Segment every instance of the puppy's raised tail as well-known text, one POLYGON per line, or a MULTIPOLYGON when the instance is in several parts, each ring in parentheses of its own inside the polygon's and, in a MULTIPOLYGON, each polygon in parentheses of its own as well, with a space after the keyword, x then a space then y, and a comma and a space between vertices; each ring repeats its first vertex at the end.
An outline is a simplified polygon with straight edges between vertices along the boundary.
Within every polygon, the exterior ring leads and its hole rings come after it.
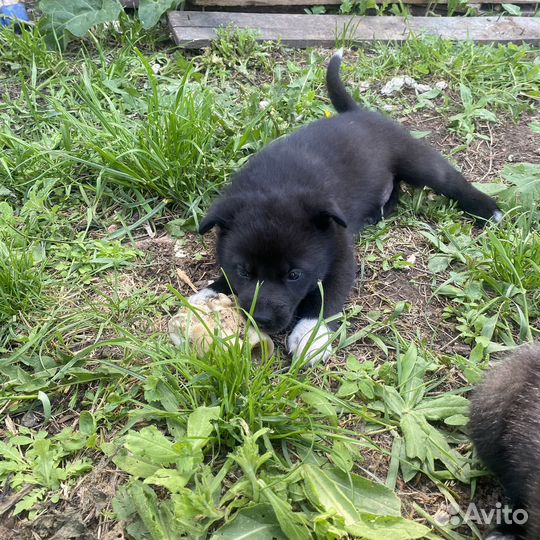
POLYGON ((343 53, 343 49, 339 49, 332 57, 328 65, 326 75, 327 90, 331 101, 335 109, 340 113, 356 110, 359 106, 347 91, 340 78, 339 74, 343 53))

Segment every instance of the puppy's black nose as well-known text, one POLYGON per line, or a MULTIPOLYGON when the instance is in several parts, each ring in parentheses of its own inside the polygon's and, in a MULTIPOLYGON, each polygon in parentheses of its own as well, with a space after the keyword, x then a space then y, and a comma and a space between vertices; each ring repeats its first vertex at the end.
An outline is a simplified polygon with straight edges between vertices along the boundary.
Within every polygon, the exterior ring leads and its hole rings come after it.
POLYGON ((257 325, 260 329, 265 330, 269 330, 274 326, 273 321, 273 319, 271 315, 261 314, 254 314, 254 318, 257 325))

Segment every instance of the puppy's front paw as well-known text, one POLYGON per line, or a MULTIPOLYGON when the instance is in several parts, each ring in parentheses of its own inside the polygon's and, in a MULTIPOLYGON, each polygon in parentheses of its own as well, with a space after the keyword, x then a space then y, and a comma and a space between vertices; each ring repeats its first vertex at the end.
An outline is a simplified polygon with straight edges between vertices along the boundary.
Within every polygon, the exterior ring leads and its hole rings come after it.
POLYGON ((288 339, 288 344, 289 352, 292 353, 294 359, 299 358, 302 354, 311 366, 321 361, 324 362, 330 357, 331 351, 331 343, 333 332, 322 322, 317 329, 318 319, 301 319, 294 328, 288 339))
POLYGON ((508 534, 502 531, 496 529, 492 531, 491 531, 485 539, 486 540, 517 540, 517 536, 511 533, 508 534))
POLYGON ((192 295, 188 298, 188 302, 193 305, 203 304, 209 300, 217 297, 219 293, 210 288, 205 288, 192 295))

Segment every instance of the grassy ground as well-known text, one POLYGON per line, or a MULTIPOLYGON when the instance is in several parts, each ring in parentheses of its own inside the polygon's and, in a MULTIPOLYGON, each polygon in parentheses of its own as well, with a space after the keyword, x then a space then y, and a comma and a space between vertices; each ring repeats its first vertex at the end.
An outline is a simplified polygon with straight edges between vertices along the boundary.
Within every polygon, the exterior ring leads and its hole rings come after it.
POLYGON ((540 67, 537 52, 525 46, 483 46, 414 40, 401 47, 381 46, 346 53, 344 76, 358 101, 397 118, 452 159, 469 178, 497 195, 507 215, 503 225, 479 230, 449 202, 426 191, 405 193, 397 215, 365 231, 358 243, 359 280, 344 314, 332 362, 303 373, 282 353, 256 364, 239 344, 227 348, 218 340, 205 358, 170 345, 165 326, 190 291, 184 273, 200 288, 216 275, 211 240, 203 242, 192 232, 209 202, 246 158, 267 142, 331 111, 322 83, 329 50, 292 51, 273 45, 257 45, 251 35, 223 33, 212 49, 193 57, 124 20, 118 29, 96 34, 62 54, 49 51, 37 31, 16 36, 6 29, 0 33, 0 349, 0 438, 0 537, 5 538, 184 538, 375 538, 478 538, 483 527, 449 519, 453 503, 465 511, 471 498, 492 509, 499 494, 477 463, 467 436, 467 393, 488 365, 491 355, 535 338, 540 332, 540 253, 538 147, 539 121, 533 117, 540 67), (400 74, 432 87, 421 93, 405 88, 388 97, 381 94, 383 85, 400 74))

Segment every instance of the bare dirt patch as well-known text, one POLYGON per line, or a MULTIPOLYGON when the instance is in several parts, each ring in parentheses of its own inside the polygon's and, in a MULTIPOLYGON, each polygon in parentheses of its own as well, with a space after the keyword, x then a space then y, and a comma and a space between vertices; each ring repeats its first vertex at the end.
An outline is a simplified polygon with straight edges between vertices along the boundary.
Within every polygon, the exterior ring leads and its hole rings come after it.
POLYGON ((480 134, 486 139, 476 139, 465 149, 454 154, 455 149, 462 147, 463 143, 456 135, 449 131, 447 121, 434 112, 425 112, 403 119, 403 123, 410 129, 431 131, 425 140, 445 155, 455 159, 461 170, 468 180, 475 182, 486 182, 493 181, 498 178, 505 164, 509 162, 525 162, 538 163, 540 159, 540 137, 527 126, 539 117, 526 114, 516 121, 509 117, 505 117, 500 124, 494 125, 487 123, 479 126, 480 134))

